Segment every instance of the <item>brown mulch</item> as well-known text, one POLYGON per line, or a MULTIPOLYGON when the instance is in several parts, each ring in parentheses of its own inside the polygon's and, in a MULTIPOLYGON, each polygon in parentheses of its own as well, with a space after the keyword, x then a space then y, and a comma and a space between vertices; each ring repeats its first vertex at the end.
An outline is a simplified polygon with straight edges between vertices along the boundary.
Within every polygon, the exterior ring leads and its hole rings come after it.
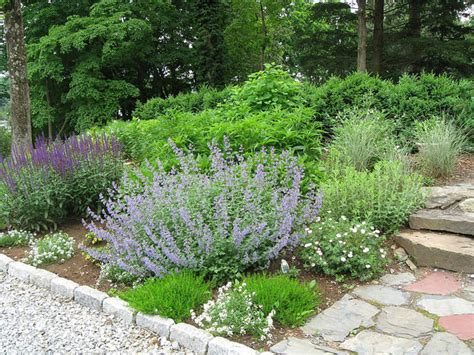
MULTIPOLYGON (((100 289, 102 291, 106 291, 111 288, 108 282, 104 281, 99 284, 97 284, 101 267, 85 259, 79 246, 83 244, 85 240, 85 235, 87 231, 83 225, 77 221, 72 221, 59 228, 75 240, 76 244, 75 253, 73 257, 63 263, 39 266, 60 276, 76 282, 81 285, 85 285, 100 289)), ((0 252, 8 256, 17 261, 25 259, 30 248, 28 247, 11 247, 7 248, 0 248, 0 252)))
POLYGON ((451 176, 447 178, 440 178, 435 180, 435 185, 439 186, 461 184, 474 184, 474 154, 464 154, 458 159, 457 164, 455 170, 451 176))

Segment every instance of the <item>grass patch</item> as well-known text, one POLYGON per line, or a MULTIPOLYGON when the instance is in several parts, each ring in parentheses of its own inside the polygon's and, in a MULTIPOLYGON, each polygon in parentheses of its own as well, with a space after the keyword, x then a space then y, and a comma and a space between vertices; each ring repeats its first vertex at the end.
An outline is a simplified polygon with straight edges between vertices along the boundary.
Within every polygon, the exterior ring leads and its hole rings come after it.
POLYGON ((183 272, 168 275, 162 279, 149 279, 143 284, 134 288, 118 293, 119 297, 128 302, 130 306, 136 310, 146 314, 156 314, 165 317, 171 318, 177 322, 190 318, 190 309, 197 309, 210 299, 211 295, 211 288, 209 284, 205 282, 203 276, 197 276, 189 272, 183 271, 183 272))
POLYGON ((249 292, 255 292, 254 300, 256 304, 261 304, 266 315, 273 309, 276 311, 274 319, 283 325, 293 327, 302 325, 309 316, 314 313, 315 309, 320 303, 320 297, 318 292, 315 283, 303 284, 296 280, 284 275, 270 276, 263 274, 248 276, 245 280, 249 292))

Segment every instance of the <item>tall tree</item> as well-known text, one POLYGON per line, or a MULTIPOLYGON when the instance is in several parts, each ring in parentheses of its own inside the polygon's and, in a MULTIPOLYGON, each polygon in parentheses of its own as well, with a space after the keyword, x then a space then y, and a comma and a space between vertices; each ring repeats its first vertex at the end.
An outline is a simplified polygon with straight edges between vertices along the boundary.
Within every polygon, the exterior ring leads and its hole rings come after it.
POLYGON ((7 50, 8 66, 10 81, 11 109, 12 149, 15 147, 24 147, 32 144, 31 115, 29 89, 27 71, 27 64, 25 43, 21 0, 2 0, 1 4, 2 9, 5 14, 5 34, 7 50))
POLYGON ((374 26, 373 33, 374 59, 373 57, 374 65, 374 72, 380 75, 382 72, 383 58, 384 34, 383 30, 384 18, 384 0, 374 0, 374 26))
POLYGON ((196 38, 194 46, 196 50, 197 62, 195 69, 196 80, 198 85, 205 84, 212 86, 223 87, 226 83, 225 51, 224 32, 227 21, 229 7, 227 3, 221 0, 196 0, 195 6, 196 32, 196 38))
POLYGON ((295 30, 295 34, 293 38, 289 64, 297 73, 301 73, 312 82, 316 84, 323 82, 333 75, 343 76, 356 69, 357 51, 357 14, 353 13, 349 4, 340 2, 319 2, 312 4, 307 4, 307 9, 303 9, 294 14, 293 19, 295 30))
POLYGON ((357 4, 358 8, 357 12, 358 14, 358 39, 357 62, 357 71, 366 72, 367 70, 367 30, 366 7, 366 0, 357 0, 357 4))

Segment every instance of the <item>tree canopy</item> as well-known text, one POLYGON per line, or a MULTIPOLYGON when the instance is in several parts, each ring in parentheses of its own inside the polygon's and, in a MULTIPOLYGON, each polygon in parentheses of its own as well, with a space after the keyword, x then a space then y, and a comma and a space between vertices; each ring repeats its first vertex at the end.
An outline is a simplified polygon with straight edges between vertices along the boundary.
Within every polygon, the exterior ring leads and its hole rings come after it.
MULTIPOLYGON (((137 104, 153 97, 165 98, 179 93, 192 91, 204 85, 219 88, 247 79, 250 74, 263 68, 265 63, 281 64, 298 78, 321 84, 334 75, 343 76, 355 70, 357 61, 358 25, 357 9, 342 1, 315 2, 307 0, 93 0, 23 0, 23 8, 28 58, 28 70, 31 93, 33 125, 36 133, 47 130, 48 125, 54 135, 77 132, 113 119, 130 119, 137 104)), ((383 2, 383 42, 374 43, 374 0, 366 3, 367 35, 367 70, 396 81, 405 73, 433 72, 437 74, 446 73, 459 78, 473 78, 474 40, 472 34, 473 20, 469 18, 469 2, 461 0, 403 0, 383 2), (377 45, 379 49, 379 70, 374 59, 377 45)), ((6 97, 6 87, 2 79, 0 98, 6 97)), ((0 59, 1 71, 5 71, 4 55, 0 59)))

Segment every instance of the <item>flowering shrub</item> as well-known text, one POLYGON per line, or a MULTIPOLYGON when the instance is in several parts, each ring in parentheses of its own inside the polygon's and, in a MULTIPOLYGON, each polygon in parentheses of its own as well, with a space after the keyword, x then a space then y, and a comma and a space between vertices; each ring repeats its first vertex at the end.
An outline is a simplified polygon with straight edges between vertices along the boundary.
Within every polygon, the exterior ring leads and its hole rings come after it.
POLYGON ((349 221, 346 217, 342 216, 338 221, 330 217, 312 227, 306 229, 306 236, 302 241, 300 255, 306 267, 322 271, 328 275, 343 277, 346 275, 363 280, 368 280, 378 275, 386 264, 386 252, 383 246, 384 239, 376 229, 366 222, 356 223, 349 221))
POLYGON ((262 305, 257 305, 253 299, 254 294, 250 293, 247 289, 245 283, 237 284, 233 287, 230 282, 218 289, 216 300, 211 300, 204 305, 204 310, 202 314, 197 316, 195 312, 191 309, 191 318, 197 325, 206 329, 212 334, 229 336, 249 334, 256 337, 259 337, 262 341, 271 339, 271 334, 270 332, 273 327, 273 317, 275 313, 273 310, 265 317, 262 305))
POLYGON ((105 193, 112 183, 120 177, 122 172, 122 164, 120 160, 120 146, 114 138, 100 137, 94 139, 86 136, 72 137, 65 141, 57 141, 50 143, 43 139, 38 139, 35 147, 15 151, 9 159, 3 160, 0 156, 0 184, 4 185, 6 189, 3 209, 0 213, 9 224, 20 225, 25 228, 38 230, 54 227, 69 215, 79 216, 84 214, 87 207, 98 208, 99 193, 105 193))
POLYGON ((27 231, 21 230, 11 230, 4 233, 0 233, 0 247, 4 247, 19 246, 28 245, 35 236, 35 234, 27 231))
POLYGON ((202 272, 207 276, 221 281, 238 276, 250 268, 264 268, 286 248, 293 248, 298 245, 304 227, 316 219, 321 200, 313 191, 303 196, 300 189, 303 173, 295 158, 286 153, 279 154, 263 150, 259 155, 249 159, 228 151, 224 152, 210 145, 212 166, 207 170, 198 169, 197 159, 191 154, 185 154, 171 143, 180 162, 179 168, 167 173, 158 162, 158 168, 149 167, 151 178, 136 171, 138 181, 125 176, 122 187, 115 189, 101 216, 91 214, 95 221, 87 225, 88 230, 109 244, 108 252, 98 252, 92 249, 87 252, 104 263, 114 265, 134 275, 161 277, 176 270, 187 269, 202 272))
POLYGON ((74 254, 74 240, 65 233, 63 232, 56 232, 58 233, 48 234, 43 238, 32 242, 31 247, 32 248, 28 255, 29 263, 34 266, 58 262, 62 263, 71 258, 74 254))

